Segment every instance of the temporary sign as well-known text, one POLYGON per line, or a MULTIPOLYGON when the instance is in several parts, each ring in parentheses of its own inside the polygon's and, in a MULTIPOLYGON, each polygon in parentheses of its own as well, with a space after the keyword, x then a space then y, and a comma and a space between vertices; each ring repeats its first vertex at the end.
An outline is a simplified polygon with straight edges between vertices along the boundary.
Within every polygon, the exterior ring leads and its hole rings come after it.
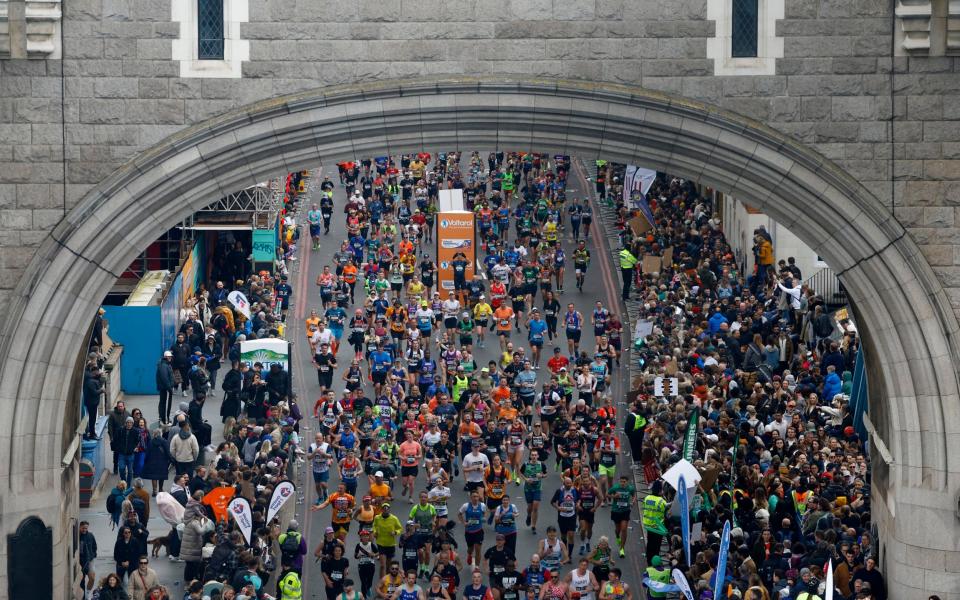
POLYGON ((279 364, 285 371, 289 371, 289 365, 290 343, 285 340, 273 338, 267 338, 241 342, 241 360, 251 366, 256 362, 262 363, 267 371, 272 364, 279 364))
POLYGON ((464 278, 466 282, 472 279, 475 271, 476 254, 475 241, 475 214, 464 209, 463 194, 462 190, 441 190, 439 194, 439 212, 437 218, 437 242, 438 286, 440 290, 454 290, 454 259, 464 261, 464 278))

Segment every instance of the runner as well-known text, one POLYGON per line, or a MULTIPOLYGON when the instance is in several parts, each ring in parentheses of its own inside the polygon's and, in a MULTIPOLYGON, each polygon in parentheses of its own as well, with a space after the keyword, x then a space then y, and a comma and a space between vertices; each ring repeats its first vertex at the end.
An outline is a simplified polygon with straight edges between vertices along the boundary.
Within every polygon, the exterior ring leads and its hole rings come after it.
MULTIPOLYGON (((524 496, 527 503, 527 513, 525 521, 526 526, 531 527, 532 534, 536 535, 536 531, 540 503, 542 498, 542 482, 547 476, 547 471, 545 465, 540 459, 538 450, 532 447, 528 458, 519 469, 519 476, 524 485, 524 496)), ((539 422, 536 422, 534 432, 531 437, 537 434, 541 428, 539 422)))
MULTIPOLYGON (((574 534, 577 528, 576 509, 579 498, 579 494, 573 484, 573 480, 568 477, 564 477, 562 487, 557 489, 551 501, 551 505, 557 510, 558 516, 558 523, 560 534, 568 549, 573 547, 574 534)), ((541 555, 545 554, 541 551, 541 555)))
POLYGON ((615 524, 620 557, 624 557, 631 510, 636 497, 636 489, 629 481, 627 476, 621 475, 617 484, 609 490, 609 494, 611 506, 611 519, 615 524))
POLYGON ((587 270, 590 262, 590 251, 586 247, 586 242, 581 240, 573 253, 573 258, 575 270, 576 282, 576 286, 578 290, 583 291, 583 287, 587 270))
MULTIPOLYGON (((307 214, 307 218, 312 244, 312 248, 311 249, 315 251, 319 249, 320 241, 320 229, 323 218, 322 214, 317 204, 313 204, 310 211, 307 214)), ((328 226, 326 230, 330 230, 328 226)))
POLYGON ((463 524, 465 532, 465 543, 467 547, 467 565, 476 565, 479 569, 481 549, 484 537, 483 523, 486 507, 480 502, 481 497, 479 492, 475 489, 470 492, 470 501, 462 505, 458 512, 459 521, 463 524))
POLYGON ((573 303, 568 303, 566 312, 563 317, 569 357, 571 362, 576 362, 579 352, 579 346, 582 334, 583 321, 583 317, 581 313, 577 311, 573 303))

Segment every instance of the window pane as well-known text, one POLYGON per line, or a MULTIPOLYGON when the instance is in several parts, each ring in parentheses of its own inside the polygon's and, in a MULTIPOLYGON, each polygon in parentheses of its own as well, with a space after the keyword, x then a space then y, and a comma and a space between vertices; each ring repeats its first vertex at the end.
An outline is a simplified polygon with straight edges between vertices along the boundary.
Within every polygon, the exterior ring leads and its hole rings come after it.
POLYGON ((224 23, 223 0, 198 0, 198 25, 199 47, 198 58, 202 60, 222 60, 224 56, 224 23))
POLYGON ((732 57, 756 57, 758 52, 758 0, 733 0, 732 9, 732 57))

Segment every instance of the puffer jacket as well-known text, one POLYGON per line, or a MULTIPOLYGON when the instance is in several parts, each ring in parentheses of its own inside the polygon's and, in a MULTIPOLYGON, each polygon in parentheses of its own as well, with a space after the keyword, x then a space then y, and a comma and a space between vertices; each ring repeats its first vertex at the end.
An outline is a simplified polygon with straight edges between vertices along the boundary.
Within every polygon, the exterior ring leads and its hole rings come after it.
POLYGON ((201 562, 205 531, 205 518, 202 506, 194 500, 190 500, 185 510, 180 556, 184 561, 197 562, 201 562))

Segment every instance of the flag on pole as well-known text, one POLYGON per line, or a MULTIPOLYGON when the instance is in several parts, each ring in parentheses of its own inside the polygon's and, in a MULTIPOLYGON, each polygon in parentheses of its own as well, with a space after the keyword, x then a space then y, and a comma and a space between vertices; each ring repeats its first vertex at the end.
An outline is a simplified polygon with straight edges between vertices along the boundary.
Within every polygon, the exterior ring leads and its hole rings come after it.
POLYGON ((687 566, 691 566, 690 545, 690 523, 689 494, 684 476, 680 475, 678 482, 679 486, 677 490, 681 522, 682 539, 684 548, 684 554, 687 566))
POLYGON ((248 546, 250 546, 253 526, 251 507, 249 503, 244 497, 237 497, 231 501, 228 508, 229 512, 236 521, 240 530, 246 541, 248 546))
POLYGON ((238 311, 245 316, 245 317, 249 321, 251 316, 249 303, 245 295, 241 291, 234 290, 228 294, 228 301, 235 306, 238 311))
POLYGON ((833 600, 834 594, 834 577, 832 563, 832 557, 828 563, 826 574, 824 594, 825 600, 833 600))
POLYGON ((715 577, 714 592, 714 600, 720 600, 722 593, 721 591, 724 586, 726 566, 728 556, 730 539, 730 532, 731 528, 729 519, 724 525, 721 537, 721 541, 715 577))
POLYGON ((270 523, 283 506, 295 493, 295 487, 293 483, 289 481, 282 481, 275 487, 268 506, 267 519, 267 523, 270 523))
POLYGON ((687 427, 683 444, 683 458, 688 461, 692 461, 694 457, 699 427, 700 408, 695 407, 692 412, 687 424, 687 427))
POLYGON ((682 571, 675 568, 672 572, 672 576, 676 585, 687 600, 694 600, 694 596, 691 588, 682 571))

